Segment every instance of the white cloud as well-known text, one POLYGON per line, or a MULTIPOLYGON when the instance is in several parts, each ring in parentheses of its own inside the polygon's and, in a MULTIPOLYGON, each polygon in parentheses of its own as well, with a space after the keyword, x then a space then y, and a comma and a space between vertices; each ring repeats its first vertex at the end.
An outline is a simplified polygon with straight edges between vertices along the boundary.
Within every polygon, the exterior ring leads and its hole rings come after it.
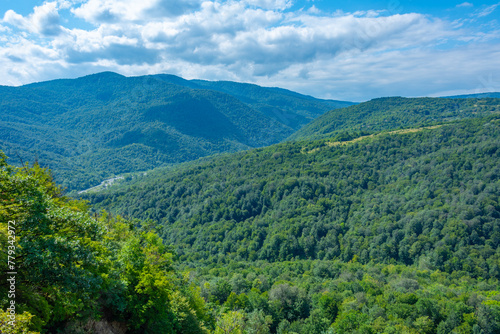
POLYGON ((500 67, 492 54, 499 56, 494 43, 500 35, 497 28, 484 31, 471 30, 463 25, 416 13, 403 14, 375 11, 348 13, 338 11, 333 14, 319 11, 314 6, 307 10, 290 11, 292 0, 205 1, 197 0, 172 1, 168 0, 57 0, 35 7, 32 14, 23 16, 11 11, 6 12, 2 21, 6 29, 22 29, 21 34, 15 35, 8 30, 0 46, 1 84, 18 84, 62 77, 72 77, 104 70, 116 71, 126 75, 136 75, 168 72, 189 78, 246 81, 267 85, 282 86, 317 96, 359 100, 395 91, 393 95, 423 94, 447 90, 446 86, 475 80, 473 75, 500 67), (60 18, 65 12, 95 25, 90 29, 65 28, 60 25, 71 17, 60 18), (452 73, 463 73, 463 81, 452 73), (476 48, 465 48, 467 44, 474 44, 476 48))
MULTIPOLYGON (((396 50, 384 53, 372 52, 361 53, 354 56, 346 55, 338 57, 334 62, 327 59, 318 60, 305 64, 296 64, 282 71, 273 77, 271 85, 283 87, 313 95, 329 98, 359 101, 382 96, 439 96, 448 95, 445 91, 464 89, 475 92, 486 91, 491 91, 491 87, 495 87, 499 92, 500 86, 492 84, 485 85, 482 78, 492 73, 500 79, 500 45, 494 45, 482 46, 477 45, 449 50, 436 51, 427 49, 401 50, 396 50), (301 75, 308 80, 297 80, 301 75)), ((265 83, 263 79, 256 83, 265 83)))
POLYGON ((31 17, 31 21, 36 31, 43 35, 47 36, 51 36, 58 35, 61 31, 60 21, 59 16, 57 4, 56 2, 48 2, 40 6, 34 8, 34 12, 31 17))
POLYGON ((22 15, 18 14, 12 10, 8 10, 4 15, 3 22, 7 23, 20 29, 26 30, 33 33, 37 33, 43 36, 57 36, 61 31, 60 21, 57 2, 45 2, 43 5, 34 7, 34 12, 27 17, 23 17, 22 15))
POLYGON ((288 8, 292 6, 293 5, 293 1, 289 0, 244 0, 243 2, 247 3, 249 5, 272 10, 283 10, 288 8))
POLYGON ((59 52, 48 47, 41 46, 23 37, 17 37, 11 38, 9 42, 15 41, 15 47, 7 48, 0 48, 0 77, 4 78, 2 84, 13 85, 18 85, 22 83, 38 81, 45 76, 52 73, 59 74, 63 73, 56 70, 62 67, 60 60, 61 56, 59 52))
POLYGON ((174 1, 168 0, 123 0, 119 1, 115 0, 90 0, 77 7, 71 9, 72 13, 76 16, 96 25, 104 23, 108 23, 126 21, 133 21, 137 22, 144 21, 149 21, 153 19, 178 16, 184 14, 186 11, 198 9, 202 0, 178 0, 174 1))
POLYGON ((464 3, 459 4, 456 6, 457 8, 466 7, 471 7, 475 6, 471 3, 467 2, 462 2, 464 3))
POLYGON ((493 5, 485 7, 477 11, 475 16, 481 18, 479 17, 484 17, 489 15, 495 11, 496 9, 500 4, 498 3, 493 5))
POLYGON ((8 10, 4 15, 3 20, 3 22, 11 25, 21 29, 27 29, 30 25, 29 20, 25 18, 21 15, 12 10, 8 10))

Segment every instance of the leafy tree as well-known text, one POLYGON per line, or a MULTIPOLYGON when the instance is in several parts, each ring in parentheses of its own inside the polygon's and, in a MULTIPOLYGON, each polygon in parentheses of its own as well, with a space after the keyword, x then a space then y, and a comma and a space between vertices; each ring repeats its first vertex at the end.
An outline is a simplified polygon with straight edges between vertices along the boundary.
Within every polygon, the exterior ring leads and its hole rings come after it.
MULTIPOLYGON (((59 188, 53 183, 49 173, 37 165, 18 168, 7 165, 5 156, 0 151, 0 208, 1 238, 4 242, 10 236, 8 225, 15 226, 15 242, 2 244, 2 251, 5 245, 15 244, 16 296, 16 312, 19 318, 19 323, 14 332, 24 333, 28 330, 56 332, 70 325, 104 317, 110 321, 126 322, 132 333, 208 333, 205 325, 211 322, 206 307, 197 290, 176 272, 173 266, 173 254, 148 222, 143 223, 127 221, 120 217, 113 217, 104 211, 101 216, 91 217, 86 203, 74 200, 62 195, 59 188), (139 230, 135 225, 143 225, 139 230)), ((4 281, 8 272, 5 262, 1 262, 1 268, 4 281)), ((8 300, 0 299, 2 309, 7 309, 8 300)), ((2 284, 0 292, 6 296, 6 287, 2 284)), ((2 311, 2 320, 6 313, 2 311)))

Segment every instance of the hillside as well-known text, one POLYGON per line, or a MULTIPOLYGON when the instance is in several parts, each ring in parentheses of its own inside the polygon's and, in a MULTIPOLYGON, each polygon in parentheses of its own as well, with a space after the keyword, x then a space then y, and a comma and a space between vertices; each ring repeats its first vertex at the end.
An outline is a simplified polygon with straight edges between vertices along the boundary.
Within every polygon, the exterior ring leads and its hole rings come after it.
POLYGON ((163 239, 176 250, 181 268, 191 270, 193 279, 201 288, 201 295, 224 315, 228 323, 246 328, 256 323, 265 324, 262 333, 482 333, 497 333, 500 329, 500 265, 500 116, 494 116, 451 122, 433 126, 383 132, 348 141, 319 140, 281 143, 270 147, 205 159, 167 170, 160 169, 139 175, 130 175, 120 183, 104 191, 84 195, 96 210, 107 209, 117 214, 149 220, 154 223, 163 239))
POLYGON ((345 108, 333 110, 323 115, 290 136, 289 140, 317 139, 328 138, 336 136, 340 139, 348 139, 375 132, 394 129, 432 125, 454 120, 478 117, 500 112, 500 99, 485 98, 477 99, 416 98, 388 97, 373 100, 345 108))
MULTIPOLYGON (((492 117, 430 127, 393 131, 344 142, 321 141, 279 144, 272 147, 213 158, 129 178, 128 183, 90 197, 120 213, 130 209, 133 215, 157 218, 161 222, 129 220, 107 213, 91 214, 86 203, 62 196, 49 174, 38 166, 15 168, 6 164, 5 156, 0 152, 0 239, 15 248, 17 322, 13 332, 9 324, 8 299, 0 299, 0 332, 14 333, 78 332, 213 334, 290 333, 407 333, 412 334, 477 333, 494 334, 500 331, 499 208, 500 117, 492 117), (6 221, 15 220, 15 241, 6 221)), ((7 271, 7 252, 3 252, 2 273, 7 271)), ((0 291, 7 296, 7 285, 2 285, 0 291)))
POLYGON ((234 260, 250 260, 283 261, 295 259, 341 259, 346 262, 356 257, 361 263, 394 261, 409 265, 425 261, 432 267, 448 272, 463 270, 485 277, 498 275, 494 250, 498 248, 500 207, 498 194, 500 157, 500 124, 497 117, 448 124, 430 129, 420 129, 403 133, 382 134, 344 145, 335 145, 327 140, 279 144, 271 147, 212 159, 172 171, 158 171, 103 192, 86 195, 96 209, 105 208, 127 216, 158 221, 162 228, 161 234, 167 242, 174 244, 182 260, 211 263, 221 256, 234 260))
POLYGON ((2 280, 11 284, 0 284, 0 334, 78 333, 173 333, 184 334, 189 333, 208 334, 207 326, 211 325, 212 319, 204 302, 195 287, 184 279, 180 272, 175 270, 172 252, 151 228, 136 228, 137 223, 105 215, 91 215, 86 204, 64 196, 58 186, 52 182, 50 174, 38 165, 19 167, 9 165, 4 154, 0 150, 0 233, 1 249, 0 276, 2 280))
POLYGON ((487 93, 468 94, 462 95, 458 95, 446 97, 447 98, 490 98, 500 98, 500 92, 485 92, 487 93))
POLYGON ((200 87, 226 93, 236 97, 267 116, 296 130, 328 111, 334 109, 346 107, 355 104, 351 102, 328 100, 319 100, 310 96, 306 96, 287 90, 279 88, 266 88, 255 85, 225 81, 220 81, 216 82, 197 80, 191 80, 200 87))
MULTIPOLYGON (((252 86, 256 90, 268 92, 261 102, 255 94, 250 104, 240 99, 245 93, 237 96, 205 87, 211 83, 189 85, 181 78, 170 76, 125 77, 112 72, 106 72, 71 80, 58 80, 17 87, 0 87, 0 148, 17 162, 38 160, 40 164, 51 168, 57 180, 70 190, 88 188, 115 174, 149 169, 160 166, 187 161, 213 154, 265 146, 280 142, 310 120, 332 108, 331 101, 319 100, 291 92, 252 86), (280 109, 276 106, 284 101, 284 96, 288 98, 286 108, 280 109), (267 108, 275 111, 263 113, 260 109, 267 108), (256 104, 266 106, 261 108, 255 108, 256 104)), ((244 85, 232 83, 234 95, 244 85)))
POLYGON ((186 80, 173 75, 155 75, 155 77, 170 83, 196 89, 207 89, 222 92, 233 96, 270 117, 280 122, 297 129, 319 116, 330 110, 349 106, 357 103, 342 101, 317 99, 313 97, 304 95, 284 89, 275 87, 263 87, 253 84, 224 81, 186 80))
MULTIPOLYGON (((332 139, 284 143, 248 151, 211 157, 176 166, 127 175, 106 190, 82 196, 92 201, 94 213, 89 211, 87 203, 64 197, 46 172, 37 166, 17 168, 8 165, 0 152, 0 239, 7 245, 7 220, 16 220, 16 302, 19 320, 16 333, 75 332, 94 333, 104 329, 119 333, 211 333, 216 334, 285 333, 407 333, 411 334, 480 333, 494 334, 500 332, 500 196, 500 116, 493 116, 371 134, 350 140, 338 141, 332 139)), ((0 300, 0 331, 7 333, 7 299, 0 300)), ((6 273, 6 251, 3 266, 6 273)), ((5 284, 0 290, 7 294, 5 284)))

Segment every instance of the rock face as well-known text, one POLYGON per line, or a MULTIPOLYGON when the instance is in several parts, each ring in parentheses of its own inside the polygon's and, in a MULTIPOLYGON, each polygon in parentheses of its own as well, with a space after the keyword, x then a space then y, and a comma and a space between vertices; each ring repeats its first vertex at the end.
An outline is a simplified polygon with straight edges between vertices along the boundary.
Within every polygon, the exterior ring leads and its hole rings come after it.
POLYGON ((90 321, 87 323, 89 330, 90 333, 103 334, 125 334, 127 330, 127 328, 125 324, 117 322, 109 322, 101 320, 99 321, 90 321))
POLYGON ((85 334, 125 334, 127 331, 127 327, 125 323, 117 322, 116 321, 110 322, 106 320, 95 320, 91 319, 84 323, 71 323, 66 326, 66 333, 85 334))

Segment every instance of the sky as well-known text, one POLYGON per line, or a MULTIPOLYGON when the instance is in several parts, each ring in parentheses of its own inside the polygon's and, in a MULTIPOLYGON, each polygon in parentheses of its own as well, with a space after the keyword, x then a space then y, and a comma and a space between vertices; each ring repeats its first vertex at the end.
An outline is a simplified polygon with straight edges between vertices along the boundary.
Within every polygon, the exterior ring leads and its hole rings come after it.
POLYGON ((492 1, 383 0, 374 1, 282 0, 58 0, 51 1, 24 0, 1 0, 0 5, 0 85, 16 86, 60 78, 73 78, 104 71, 112 71, 128 76, 164 73, 177 75, 187 79, 228 80, 285 88, 316 97, 360 102, 383 96, 443 96, 500 91, 500 2, 492 1))

